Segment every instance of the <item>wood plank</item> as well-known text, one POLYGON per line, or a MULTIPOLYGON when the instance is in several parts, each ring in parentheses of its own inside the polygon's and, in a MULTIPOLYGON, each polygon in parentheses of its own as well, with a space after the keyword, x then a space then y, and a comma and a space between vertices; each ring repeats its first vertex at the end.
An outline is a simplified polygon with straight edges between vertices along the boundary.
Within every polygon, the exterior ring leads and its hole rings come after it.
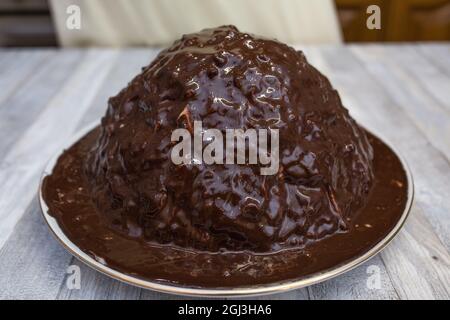
MULTIPOLYGON (((394 102, 404 110, 404 115, 410 118, 414 123, 434 146, 442 152, 450 160, 450 123, 448 119, 450 116, 450 108, 449 101, 445 99, 444 95, 449 96, 448 91, 443 87, 450 82, 450 78, 437 72, 432 73, 441 75, 441 79, 444 83, 441 94, 444 105, 442 105, 421 86, 419 79, 426 77, 431 78, 432 76, 428 75, 424 67, 420 68, 420 61, 415 59, 414 51, 409 51, 407 47, 402 46, 400 47, 371 47, 371 50, 364 50, 361 48, 354 48, 354 52, 367 66, 372 76, 378 79, 383 85, 394 102), (413 64, 405 67, 405 63, 413 64), (397 53, 401 48, 401 54, 397 53), (388 72, 389 76, 385 77, 388 72)), ((438 88, 432 90, 440 90, 439 86, 438 88)))
POLYGON ((384 264, 379 254, 362 265, 340 276, 307 288, 312 299, 317 300, 368 300, 395 300, 399 298, 384 264), (379 273, 380 286, 378 287, 368 284, 372 275, 373 270, 379 273))
POLYGON ((56 55, 56 51, 46 50, 36 50, 36 52, 21 50, 8 50, 2 49, 0 52, 0 88, 3 88, 0 92, 0 111, 5 108, 4 101, 28 80, 28 78, 36 69, 45 64, 46 61, 56 55))
POLYGON ((43 221, 38 203, 37 197, 35 197, 18 224, 8 242, 4 245, 0 251, 0 299, 53 299, 55 298, 66 275, 67 268, 67 264, 72 258, 70 254, 56 241, 49 231, 47 226, 43 221))
MULTIPOLYGON (((413 85, 419 88, 418 93, 426 96, 427 99, 432 103, 437 103, 437 105, 443 107, 446 111, 450 112, 450 73, 447 73, 425 57, 415 45, 410 45, 401 47, 395 46, 390 46, 386 48, 387 53, 390 57, 393 60, 400 66, 405 74, 404 77, 415 84, 413 85), (400 47, 402 50, 398 50, 400 47)), ((450 51, 448 59, 450 61, 450 51)))
MULTIPOLYGON (((353 115, 357 114, 358 121, 376 133, 393 142, 405 155, 410 161, 416 180, 416 202, 422 200, 428 203, 423 193, 424 190, 434 190, 430 185, 429 175, 430 171, 437 171, 430 175, 437 179, 430 183, 444 183, 445 179, 442 175, 450 172, 447 161, 436 149, 432 148, 421 132, 408 118, 403 116, 404 111, 392 101, 387 91, 378 79, 372 78, 368 70, 371 66, 362 63, 346 48, 334 49, 326 48, 321 51, 327 58, 321 68, 329 75, 332 82, 339 91, 344 104, 348 107, 353 115), (443 172, 435 167, 436 163, 448 167, 443 172), (431 163, 430 159, 435 159, 435 163, 431 163), (340 59, 334 59, 337 55, 340 59), (426 159, 426 163, 421 162, 426 159)), ((429 288, 441 288, 439 277, 440 272, 432 269, 442 270, 429 258, 433 255, 428 249, 431 245, 426 246, 418 240, 416 246, 412 246, 406 239, 399 236, 398 240, 381 253, 381 257, 391 278, 394 273, 398 278, 392 280, 394 287, 401 298, 415 298, 414 292, 421 292, 429 298, 435 297, 444 298, 448 295, 444 290, 433 290, 429 288), (388 255, 393 249, 401 251, 408 251, 408 255, 401 257, 394 254, 388 255), (395 265, 398 269, 414 270, 414 272, 399 273, 392 269, 395 265), (418 256, 414 255, 417 250, 422 250, 429 254, 418 256), (421 281, 417 281, 414 274, 422 275, 421 281), (430 273, 424 274, 422 266, 426 269, 431 269, 430 273)), ((439 190, 444 192, 432 192, 435 198, 439 197, 440 201, 429 202, 434 207, 433 212, 427 212, 427 216, 439 220, 440 226, 433 224, 433 229, 428 223, 424 236, 428 237, 433 243, 432 248, 440 248, 439 252, 447 252, 446 248, 441 241, 447 237, 448 218, 443 215, 442 204, 448 206, 442 198, 447 191, 439 190), (435 232, 440 235, 440 240, 435 236, 435 232)), ((448 272, 448 268, 443 266, 444 272, 448 272)), ((386 74, 383 80, 391 75, 386 74)), ((415 208, 412 214, 419 211, 415 208)), ((419 235, 412 234, 417 239, 419 235)))
MULTIPOLYGON (((378 59, 373 58, 374 49, 370 48, 364 51, 360 48, 352 47, 352 51, 357 55, 353 57, 362 58, 367 70, 366 78, 372 78, 374 84, 368 90, 375 92, 380 89, 377 93, 367 92, 366 101, 375 103, 381 99, 379 105, 384 107, 384 130, 378 130, 388 135, 392 141, 398 141, 397 145, 405 154, 414 173, 416 185, 416 195, 425 197, 430 206, 426 214, 433 227, 448 250, 450 249, 450 219, 447 218, 450 211, 450 188, 447 187, 450 180, 450 164, 448 155, 438 145, 444 148, 449 144, 446 133, 449 129, 449 117, 446 112, 440 111, 435 105, 433 110, 438 114, 433 114, 434 119, 440 117, 443 124, 439 127, 428 127, 421 124, 422 120, 431 124, 425 112, 422 116, 423 120, 417 116, 411 117, 410 101, 415 110, 423 105, 410 99, 403 99, 406 94, 402 89, 399 94, 402 98, 394 97, 396 92, 392 87, 402 86, 395 79, 396 68, 392 71, 378 59), (441 143, 435 143, 437 138, 441 143), (372 57, 369 61, 368 57, 372 57)), ((377 112, 376 116, 381 117, 377 112)), ((358 82, 362 82, 360 77, 358 82)))
MULTIPOLYGON (((26 130, 38 116, 71 75, 76 66, 82 59, 83 55, 83 51, 79 50, 72 50, 61 54, 56 54, 56 51, 52 51, 52 55, 48 57, 44 62, 39 59, 31 58, 30 60, 40 62, 39 66, 32 70, 29 70, 25 77, 16 87, 13 93, 8 96, 1 104, 0 111, 0 135, 2 138, 0 141, 0 162, 17 140, 23 135, 26 130)), ((0 76, 0 82, 4 79, 9 79, 10 72, 0 76)), ((36 57, 40 57, 42 52, 48 52, 48 50, 43 51, 37 50, 36 57)), ((3 162, 3 166, 8 164, 3 162)))
POLYGON ((450 45, 442 44, 432 44, 428 45, 420 44, 414 47, 421 52, 426 58, 428 62, 434 64, 440 71, 445 72, 450 77, 450 45))
POLYGON ((121 282, 113 280, 107 276, 100 273, 92 269, 83 263, 73 258, 70 265, 74 265, 79 266, 81 279, 80 285, 80 289, 69 289, 64 280, 59 288, 61 288, 57 296, 57 299, 72 300, 106 300, 104 299, 113 300, 135 300, 139 298, 141 289, 140 288, 125 284, 121 282))
POLYGON ((382 256, 390 276, 401 299, 447 299, 450 297, 449 293, 450 283, 450 255, 434 233, 430 232, 431 227, 428 221, 423 214, 423 209, 420 203, 415 205, 410 217, 405 226, 393 243, 382 252, 382 256), (408 279, 407 283, 404 282, 408 279))
MULTIPOLYGON (((95 92, 95 96, 92 100, 88 109, 79 123, 76 124, 77 130, 93 120, 99 120, 100 115, 103 115, 106 109, 106 103, 107 97, 121 89, 132 76, 139 70, 141 66, 147 64, 149 60, 156 54, 156 52, 147 50, 134 50, 129 54, 122 54, 120 58, 122 63, 118 63, 109 69, 111 70, 106 77, 109 80, 103 84, 100 89, 95 92)), ((56 296, 61 299, 104 299, 116 297, 117 298, 136 298, 140 297, 140 289, 126 285, 105 276, 81 264, 82 278, 82 286, 80 290, 69 290, 65 285, 65 278, 61 279, 61 282, 55 286, 61 290, 56 296), (114 296, 111 295, 114 291, 114 296)), ((73 264, 80 265, 78 261, 72 258, 64 263, 63 273, 68 266, 73 264)), ((54 292, 54 285, 50 291, 54 292)), ((18 228, 22 227, 19 222, 18 228)), ((30 234, 31 238, 35 235, 30 234)), ((16 284, 20 287, 20 283, 16 284)))
POLYGON ((0 178, 3 183, 0 187, 0 218, 3 222, 0 226, 0 248, 11 233, 15 225, 36 192, 40 175, 45 164, 48 160, 64 143, 73 133, 79 120, 89 107, 90 103, 116 57, 116 53, 109 51, 90 50, 83 61, 73 72, 72 76, 69 80, 36 119, 33 124, 26 129, 20 140, 16 142, 13 149, 8 152, 0 166, 0 178))
MULTIPOLYGON (((135 299, 141 296, 139 288, 132 287, 111 279, 85 266, 71 256, 68 260, 64 262, 60 272, 64 273, 68 266, 73 264, 81 266, 81 276, 82 281, 80 290, 69 290, 65 284, 66 278, 60 278, 60 283, 52 284, 49 290, 56 297, 60 299, 102 299, 117 298, 124 299, 128 298, 135 299)), ((106 111, 106 105, 107 97, 121 89, 132 76, 155 55, 155 51, 143 50, 132 50, 131 54, 120 54, 120 64, 114 59, 114 66, 110 66, 106 76, 104 78, 109 80, 102 83, 98 89, 93 92, 93 96, 86 111, 80 120, 73 123, 77 130, 93 120, 99 120, 100 116, 106 111)), ((31 243, 25 247, 25 252, 33 250, 33 244, 31 243)), ((23 286, 19 278, 15 284, 19 288, 23 286)), ((8 245, 14 247, 14 239, 7 241, 8 245)), ((78 90, 76 93, 81 96, 85 94, 83 90, 78 90)), ((25 228, 20 221, 16 228, 25 228)), ((84 79, 80 79, 80 82, 87 82, 88 76, 84 79)), ((52 256, 51 249, 47 254, 52 256)), ((14 269, 8 271, 13 274, 14 269)), ((65 121, 70 121, 70 118, 66 118, 65 121)), ((34 237, 33 232, 29 236, 34 237)))

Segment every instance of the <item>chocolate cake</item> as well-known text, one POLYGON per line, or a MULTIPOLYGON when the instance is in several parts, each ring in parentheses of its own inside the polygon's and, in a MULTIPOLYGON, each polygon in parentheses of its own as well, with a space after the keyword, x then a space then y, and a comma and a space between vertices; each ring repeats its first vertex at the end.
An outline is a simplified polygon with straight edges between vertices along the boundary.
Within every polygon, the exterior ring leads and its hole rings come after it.
POLYGON ((366 134, 350 116, 326 77, 309 64, 302 52, 276 41, 242 33, 231 25, 184 36, 163 52, 120 92, 109 100, 107 112, 101 122, 100 132, 83 163, 90 196, 102 218, 110 228, 131 238, 212 252, 248 250, 255 252, 272 252, 286 248, 302 248, 332 235, 346 233, 359 211, 366 203, 373 184, 373 150, 366 134), (204 129, 214 128, 223 131, 230 128, 249 129, 271 128, 279 130, 279 169, 275 175, 261 175, 259 164, 174 164, 170 157, 174 144, 170 136, 176 128, 192 129, 193 121, 202 121, 204 129))

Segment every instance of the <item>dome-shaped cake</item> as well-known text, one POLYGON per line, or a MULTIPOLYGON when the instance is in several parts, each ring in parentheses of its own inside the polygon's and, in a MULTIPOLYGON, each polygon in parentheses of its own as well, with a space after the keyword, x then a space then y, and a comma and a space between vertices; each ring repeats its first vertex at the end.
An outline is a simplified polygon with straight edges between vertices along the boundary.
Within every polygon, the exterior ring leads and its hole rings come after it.
POLYGON ((183 247, 212 251, 223 249, 262 252, 302 246, 338 232, 345 232, 350 221, 365 203, 372 184, 372 150, 365 133, 350 116, 327 79, 307 62, 303 53, 281 43, 240 32, 234 27, 226 26, 184 36, 163 52, 117 95, 109 100, 108 110, 101 123, 101 133, 84 165, 93 198, 99 210, 111 227, 129 236, 163 244, 170 243, 183 247), (279 129, 279 168, 275 175, 260 175, 260 164, 207 164, 203 163, 175 164, 171 159, 171 151, 175 144, 170 138, 176 128, 191 129, 194 121, 202 121, 203 129, 279 129))

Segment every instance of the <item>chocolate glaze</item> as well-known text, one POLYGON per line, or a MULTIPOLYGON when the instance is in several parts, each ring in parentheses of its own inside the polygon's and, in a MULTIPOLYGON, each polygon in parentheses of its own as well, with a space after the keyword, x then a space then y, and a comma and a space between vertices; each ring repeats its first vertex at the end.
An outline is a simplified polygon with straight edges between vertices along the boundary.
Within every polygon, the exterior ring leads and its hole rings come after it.
POLYGON ((51 214, 71 241, 99 261, 122 272, 153 280, 192 286, 223 287, 260 284, 297 278, 333 267, 366 252, 389 233, 402 215, 407 199, 407 179, 401 163, 389 148, 357 125, 342 105, 338 95, 327 79, 309 64, 302 53, 278 42, 241 33, 235 27, 227 26, 185 36, 163 52, 117 95, 109 100, 108 110, 100 125, 61 155, 52 173, 43 180, 42 194, 51 214), (192 123, 201 119, 204 128, 226 129, 273 128, 280 132, 280 166, 277 175, 261 176, 259 165, 174 165, 170 159, 172 131, 177 128, 192 130, 192 123))
POLYGON ((163 52, 117 95, 109 100, 108 110, 102 121, 100 134, 95 145, 89 153, 84 167, 89 183, 88 187, 102 216, 111 227, 132 237, 154 242, 211 251, 248 249, 257 252, 274 251, 291 247, 302 247, 330 235, 348 230, 348 223, 365 203, 373 177, 371 166, 373 155, 365 133, 349 115, 329 81, 307 62, 303 53, 276 41, 260 38, 239 32, 235 27, 227 26, 184 36, 163 52), (171 135, 175 128, 193 129, 193 121, 202 120, 204 129, 214 128, 224 131, 228 128, 239 129, 280 129, 280 166, 277 175, 261 176, 259 165, 174 165, 170 158, 172 146, 171 135))
POLYGON ((356 212, 355 218, 348 223, 348 232, 338 233, 315 242, 303 248, 284 249, 276 252, 258 253, 248 251, 235 251, 213 252, 186 249, 178 246, 152 243, 142 238, 137 239, 109 227, 92 199, 86 175, 82 174, 86 156, 98 138, 100 128, 96 128, 60 156, 52 174, 43 179, 42 195, 49 208, 48 212, 55 218, 66 236, 82 250, 98 261, 123 273, 158 282, 207 288, 212 288, 256 285, 296 279, 329 269, 362 255, 384 238, 394 227, 402 215, 406 205, 408 188, 406 174, 401 163, 392 150, 372 135, 368 134, 370 142, 374 148, 373 171, 375 177, 365 207, 356 212))

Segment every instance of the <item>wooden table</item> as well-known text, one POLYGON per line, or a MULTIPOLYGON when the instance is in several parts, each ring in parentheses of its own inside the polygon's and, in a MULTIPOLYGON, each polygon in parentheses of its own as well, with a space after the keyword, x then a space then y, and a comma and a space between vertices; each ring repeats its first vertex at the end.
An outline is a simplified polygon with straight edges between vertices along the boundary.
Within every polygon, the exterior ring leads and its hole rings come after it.
MULTIPOLYGON (((340 93, 344 103, 359 122, 395 145, 407 160, 414 176, 416 195, 411 215, 404 228, 393 242, 381 253, 363 265, 341 276, 317 285, 287 293, 269 296, 270 299, 449 299, 450 291, 450 44, 428 44, 430 45, 318 47, 302 47, 311 63, 327 75, 340 93)), ((72 134, 87 124, 100 118, 105 111, 107 98, 117 92, 145 65, 153 59, 158 50, 146 49, 106 50, 97 49, 81 50, 2 50, 0 55, 0 298, 75 299, 177 299, 181 297, 157 293, 130 286, 111 279, 81 264, 61 247, 50 233, 41 216, 36 194, 40 175, 47 161, 72 134), (67 285, 68 269, 72 265, 79 265, 81 272, 81 289, 69 289, 67 285)))

